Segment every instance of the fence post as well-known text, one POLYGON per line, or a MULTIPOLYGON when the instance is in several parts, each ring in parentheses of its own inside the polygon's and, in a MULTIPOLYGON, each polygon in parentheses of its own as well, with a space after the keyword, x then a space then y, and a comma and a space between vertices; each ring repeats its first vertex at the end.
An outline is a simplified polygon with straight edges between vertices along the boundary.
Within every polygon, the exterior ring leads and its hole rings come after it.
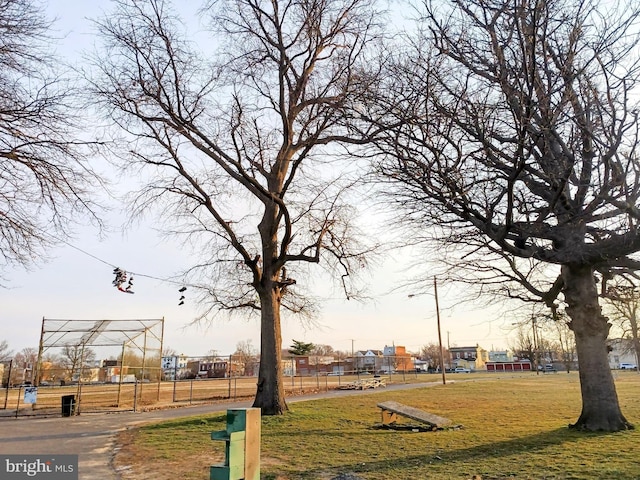
POLYGON ((176 394, 177 380, 174 376, 173 385, 173 396, 172 400, 174 404, 176 401, 176 394))
POLYGON ((4 408, 6 411, 8 400, 9 389, 11 381, 12 368, 13 360, 9 360, 9 366, 7 379, 5 397, 4 406, 3 410, 4 408))
POLYGON ((16 408, 16 412, 15 417, 18 418, 20 401, 20 397, 22 392, 22 386, 20 386, 18 392, 17 403, 16 408))

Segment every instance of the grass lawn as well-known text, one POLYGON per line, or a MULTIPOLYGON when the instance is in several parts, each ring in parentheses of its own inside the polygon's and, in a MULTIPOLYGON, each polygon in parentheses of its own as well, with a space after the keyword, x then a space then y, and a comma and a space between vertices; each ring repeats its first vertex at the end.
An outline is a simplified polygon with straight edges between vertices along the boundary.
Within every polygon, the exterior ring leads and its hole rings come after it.
MULTIPOLYGON (((640 479, 640 375, 636 372, 616 372, 616 383, 623 414, 639 429, 611 434, 581 433, 566 428, 578 418, 581 404, 578 375, 562 373, 546 375, 460 374, 449 377, 456 382, 438 386, 393 392, 384 390, 371 394, 290 404, 291 412, 283 416, 262 418, 261 461, 261 478, 269 480, 319 479, 328 480, 342 473, 349 473, 368 480, 469 479, 476 475, 484 479, 640 479), (381 420, 377 402, 393 400, 449 418, 463 428, 428 432, 396 431, 377 428, 381 420)), ((123 469, 123 479, 209 479, 209 466, 224 461, 224 442, 210 441, 210 432, 225 429, 225 415, 218 414, 149 425, 123 433, 119 439, 121 445, 115 460, 117 466, 123 469)))

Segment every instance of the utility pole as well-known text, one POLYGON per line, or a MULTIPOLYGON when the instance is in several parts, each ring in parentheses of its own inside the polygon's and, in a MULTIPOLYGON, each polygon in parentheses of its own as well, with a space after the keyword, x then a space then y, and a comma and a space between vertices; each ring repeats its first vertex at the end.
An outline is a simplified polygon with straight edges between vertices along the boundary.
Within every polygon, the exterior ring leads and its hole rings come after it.
POLYGON ((539 365, 539 343, 537 337, 537 330, 536 319, 535 314, 532 313, 532 318, 531 316, 532 321, 533 339, 533 345, 534 351, 533 355, 534 359, 534 367, 538 376, 540 372, 539 365))
POLYGON ((445 369, 443 348, 441 332, 441 328, 440 317, 438 296, 437 287, 437 279, 434 275, 434 289, 436 309, 437 323, 438 336, 440 353, 440 359, 442 375, 442 382, 444 386, 446 383, 446 376, 445 369))
MULTIPOLYGON (((442 340, 440 318, 439 305, 437 287, 437 279, 434 275, 434 288, 436 308, 437 326, 439 346, 440 367, 442 374, 442 381, 443 385, 446 384, 446 378, 443 347, 442 340)), ((408 297, 413 298, 416 294, 409 294, 408 297)))
POLYGON ((351 339, 352 345, 352 369, 356 371, 357 372, 356 362, 355 358, 354 347, 354 339, 351 339))
POLYGON ((447 363, 450 365, 452 365, 452 361, 450 349, 450 331, 447 331, 447 363))

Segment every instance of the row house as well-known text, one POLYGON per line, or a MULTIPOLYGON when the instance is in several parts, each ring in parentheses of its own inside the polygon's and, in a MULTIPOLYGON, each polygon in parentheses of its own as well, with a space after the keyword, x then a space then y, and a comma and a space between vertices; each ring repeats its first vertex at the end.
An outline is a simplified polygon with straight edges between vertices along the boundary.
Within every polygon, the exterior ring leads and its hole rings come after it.
POLYGON ((257 376, 259 371, 260 358, 256 356, 243 354, 234 354, 229 357, 230 363, 230 371, 232 376, 257 376))
POLYGON ((130 381, 132 376, 129 372, 129 366, 122 366, 120 360, 102 360, 98 375, 98 382, 115 383, 130 381))
POLYGON ((354 353, 353 363, 354 367, 352 370, 362 372, 377 372, 382 370, 384 362, 384 354, 382 350, 359 350, 354 353))
POLYGON ((475 346, 457 347, 449 347, 449 354, 451 358, 452 368, 458 367, 458 366, 467 368, 471 370, 484 370, 489 359, 489 355, 488 351, 482 348, 477 343, 475 346))
POLYGON ((202 359, 189 361, 187 364, 187 371, 185 376, 180 378, 227 378, 228 375, 235 376, 240 376, 239 369, 235 369, 231 368, 229 372, 229 363, 227 360, 217 359, 212 360, 208 359, 203 360, 202 359))
POLYGON ((386 361, 381 370, 393 372, 405 372, 414 370, 416 368, 412 356, 407 352, 405 347, 392 345, 393 346, 385 346, 383 352, 386 361))
POLYGON ((171 356, 165 356, 161 358, 161 367, 163 374, 163 378, 166 380, 174 380, 184 378, 185 374, 189 371, 188 366, 189 358, 184 355, 175 355, 171 356))
POLYGON ((493 351, 488 352, 488 362, 501 362, 499 363, 514 362, 514 357, 513 353, 509 350, 505 350, 499 351, 491 350, 493 351))
POLYGON ((301 355, 293 356, 292 358, 294 365, 294 374, 302 376, 316 375, 325 375, 329 373, 333 373, 335 360, 333 356, 301 355))

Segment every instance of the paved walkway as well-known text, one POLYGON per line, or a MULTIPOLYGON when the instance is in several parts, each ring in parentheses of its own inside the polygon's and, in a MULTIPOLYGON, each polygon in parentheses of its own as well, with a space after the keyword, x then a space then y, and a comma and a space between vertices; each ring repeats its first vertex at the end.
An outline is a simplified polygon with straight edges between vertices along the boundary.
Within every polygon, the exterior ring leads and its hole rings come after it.
MULTIPOLYGON (((176 418, 200 415, 224 411, 230 408, 241 408, 250 407, 252 402, 245 401, 172 408, 139 413, 129 412, 106 414, 87 414, 70 417, 38 418, 21 417, 0 419, 0 454, 79 454, 79 480, 120 480, 120 475, 111 467, 117 433, 133 426, 176 418)), ((337 390, 287 399, 287 403, 350 395, 363 395, 380 392, 378 389, 361 391, 345 390, 337 390)), ((402 390, 436 385, 440 382, 388 386, 385 390, 402 390)))

